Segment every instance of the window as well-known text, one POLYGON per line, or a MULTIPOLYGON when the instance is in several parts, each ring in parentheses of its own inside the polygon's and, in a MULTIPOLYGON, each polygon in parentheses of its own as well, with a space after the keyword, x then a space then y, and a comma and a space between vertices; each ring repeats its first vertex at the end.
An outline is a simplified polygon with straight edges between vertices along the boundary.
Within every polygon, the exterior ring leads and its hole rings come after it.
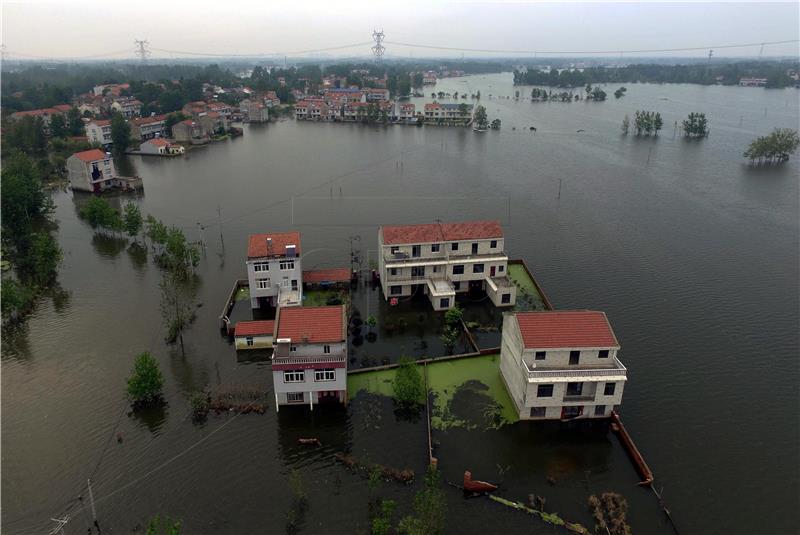
POLYGON ((393 295, 398 295, 402 293, 402 286, 397 285, 395 286, 391 286, 390 289, 390 294, 393 295))
POLYGON ((315 370, 315 381, 317 382, 330 381, 334 381, 336 377, 335 376, 335 369, 321 369, 319 370, 315 370))
POLYGON ((582 415, 583 411, 583 406, 566 406, 568 407, 563 407, 562 412, 562 418, 574 418, 582 415))
POLYGON ((453 268, 453 275, 459 275, 464 273, 464 265, 454 265, 453 268))
POLYGON ((260 272, 269 271, 269 263, 267 262, 259 262, 254 264, 254 271, 256 272, 260 272))
POLYGON ((544 418, 546 415, 546 407, 531 407, 530 410, 530 417, 533 418, 544 418))
POLYGON ((539 384, 537 390, 537 397, 552 397, 554 385, 552 384, 539 384))
POLYGON ((257 288, 260 289, 268 289, 270 286, 270 280, 271 279, 268 278, 264 279, 259 279, 255 282, 257 282, 257 288))
POLYGON ((607 396, 613 396, 615 393, 615 389, 616 383, 612 382, 607 382, 609 383, 605 383, 604 390, 604 395, 607 396))
POLYGON ((431 252, 434 253, 439 252, 440 250, 440 244, 432 244, 431 247, 431 252))
POLYGON ((483 273, 484 271, 484 264, 480 263, 482 264, 473 264, 473 273, 483 273))
POLYGON ((420 266, 418 267, 412 267, 411 269, 411 273, 412 277, 421 277, 425 275, 425 268, 424 266, 420 266))
POLYGON ((451 251, 458 251, 458 244, 457 242, 453 242, 452 244, 451 242, 451 251))
POLYGON ((472 254, 478 254, 478 243, 472 243, 471 250, 472 254))
POLYGON ((290 403, 303 403, 304 401, 304 393, 302 392, 290 392, 286 394, 287 396, 287 402, 290 403))
POLYGON ((600 350, 598 354, 598 358, 608 358, 609 356, 609 350, 600 350))
POLYGON ((284 383, 304 382, 304 370, 291 370, 289 371, 284 371, 284 383))
POLYGON ((605 415, 606 407, 605 405, 597 405, 596 407, 595 405, 594 415, 597 416, 603 416, 605 415))
POLYGON ((490 248, 495 249, 493 248, 497 248, 497 240, 491 240, 490 243, 490 248))
POLYGON ((567 388, 566 395, 569 396, 579 396, 582 394, 582 390, 583 382, 571 382, 567 384, 567 388))
POLYGON ((419 245, 412 245, 412 257, 420 257, 421 255, 421 246, 419 245))
POLYGON ((296 352, 297 350, 297 346, 292 345, 291 347, 290 345, 290 352, 296 352))
POLYGON ((511 299, 511 295, 507 293, 505 294, 503 294, 501 298, 501 303, 504 304, 509 304, 511 299))
POLYGON ((390 249, 390 253, 393 255, 395 255, 399 253, 399 246, 392 246, 390 249))
POLYGON ((331 349, 330 345, 324 345, 323 348, 323 353, 325 354, 329 354, 331 353, 331 349))
POLYGON ((441 298, 440 301, 440 308, 449 308, 450 304, 450 302, 449 298, 441 298))
POLYGON ((253 346, 254 342, 254 340, 252 336, 248 336, 247 338, 246 336, 246 345, 249 346, 253 346))
POLYGON ((281 270, 290 270, 294 269, 294 261, 283 261, 281 262, 280 262, 279 266, 281 270))
POLYGON ((498 268, 498 272, 503 273, 505 269, 505 266, 503 265, 499 265, 498 268))
POLYGON ((569 365, 575 365, 579 364, 580 356, 580 351, 570 351, 569 361, 569 365))
POLYGON ((545 360, 546 358, 546 351, 536 351, 535 354, 535 360, 545 360))
POLYGON ((460 289, 460 281, 456 281, 452 283, 455 291, 459 291, 460 289))
POLYGON ((390 268, 389 271, 391 276, 396 276, 397 274, 397 268, 390 268))

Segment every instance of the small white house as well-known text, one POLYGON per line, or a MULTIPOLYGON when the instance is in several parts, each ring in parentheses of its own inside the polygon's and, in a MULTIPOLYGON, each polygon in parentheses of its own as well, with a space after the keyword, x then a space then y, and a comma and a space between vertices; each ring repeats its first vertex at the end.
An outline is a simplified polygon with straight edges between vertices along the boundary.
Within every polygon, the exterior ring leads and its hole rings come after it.
POLYGON ((521 419, 540 420, 566 420, 590 418, 608 418, 616 406, 620 405, 628 372, 616 356, 620 347, 604 312, 580 310, 575 311, 545 311, 506 313, 503 322, 501 356, 501 377, 521 419))
POLYGON ((270 233, 250 235, 246 262, 252 308, 297 306, 302 303, 302 273, 300 232, 285 232, 283 233, 270 233))
POLYGON ((272 365, 276 410, 282 405, 307 405, 313 410, 314 405, 328 402, 347 403, 347 323, 345 306, 336 306, 279 308, 278 313, 272 365))
POLYGON ((173 144, 162 138, 153 138, 140 144, 140 153, 145 154, 164 156, 168 156, 184 154, 185 150, 183 146, 175 144, 173 144))
POLYGON ((234 331, 235 346, 237 350, 266 349, 273 347, 275 321, 271 320, 265 320, 263 321, 245 321, 237 322, 234 331))

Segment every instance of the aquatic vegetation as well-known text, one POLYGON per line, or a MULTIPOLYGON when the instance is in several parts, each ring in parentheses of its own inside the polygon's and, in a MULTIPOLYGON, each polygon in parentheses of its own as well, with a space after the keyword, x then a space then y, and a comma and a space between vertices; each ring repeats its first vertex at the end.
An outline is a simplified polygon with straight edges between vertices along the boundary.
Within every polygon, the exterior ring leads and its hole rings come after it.
POLYGON ((605 531, 612 535, 631 535, 632 531, 630 526, 627 523, 626 517, 628 506, 627 502, 623 496, 619 494, 611 492, 604 492, 599 498, 595 495, 591 495, 588 499, 589 507, 595 520, 595 531, 605 531))

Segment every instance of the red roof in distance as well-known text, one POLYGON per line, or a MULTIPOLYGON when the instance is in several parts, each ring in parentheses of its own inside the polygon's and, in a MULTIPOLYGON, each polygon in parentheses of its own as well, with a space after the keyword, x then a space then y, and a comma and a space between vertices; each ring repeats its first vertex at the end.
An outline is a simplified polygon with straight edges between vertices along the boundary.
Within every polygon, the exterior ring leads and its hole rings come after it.
POLYGON ((502 227, 498 221, 473 221, 469 222, 394 226, 385 226, 381 227, 384 245, 392 245, 422 243, 433 243, 445 241, 453 241, 477 239, 499 238, 503 237, 502 227))
POLYGON ((274 332, 274 327, 275 323, 274 320, 264 320, 260 321, 241 321, 236 323, 234 332, 235 336, 245 336, 268 335, 272 335, 274 332))
POLYGON ((344 306, 336 306, 308 307, 282 307, 279 312, 276 339, 290 339, 293 344, 310 343, 342 342, 346 340, 346 330, 344 306))
POLYGON ((303 271, 303 283, 309 283, 332 282, 330 283, 347 282, 351 280, 351 272, 349 268, 334 268, 330 269, 324 269, 303 271))
POLYGON ((74 156, 87 163, 95 161, 108 159, 106 153, 99 149, 92 149, 90 150, 84 151, 72 154, 74 156))
POLYGON ((295 245, 295 255, 300 256, 300 232, 286 232, 284 233, 275 233, 255 234, 249 236, 248 253, 248 258, 282 257, 286 256, 286 246, 291 245, 295 245))
POLYGON ((584 311, 551 311, 519 312, 515 314, 521 333, 524 349, 587 348, 619 348, 618 342, 604 312, 583 310, 584 311))

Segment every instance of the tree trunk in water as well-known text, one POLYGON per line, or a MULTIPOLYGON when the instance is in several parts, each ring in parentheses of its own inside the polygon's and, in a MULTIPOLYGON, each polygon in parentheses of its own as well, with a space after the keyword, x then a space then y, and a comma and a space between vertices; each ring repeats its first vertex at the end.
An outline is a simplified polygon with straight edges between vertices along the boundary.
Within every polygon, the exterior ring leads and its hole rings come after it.
POLYGON ((182 330, 179 334, 180 343, 182 356, 185 356, 184 341, 183 342, 182 330))

